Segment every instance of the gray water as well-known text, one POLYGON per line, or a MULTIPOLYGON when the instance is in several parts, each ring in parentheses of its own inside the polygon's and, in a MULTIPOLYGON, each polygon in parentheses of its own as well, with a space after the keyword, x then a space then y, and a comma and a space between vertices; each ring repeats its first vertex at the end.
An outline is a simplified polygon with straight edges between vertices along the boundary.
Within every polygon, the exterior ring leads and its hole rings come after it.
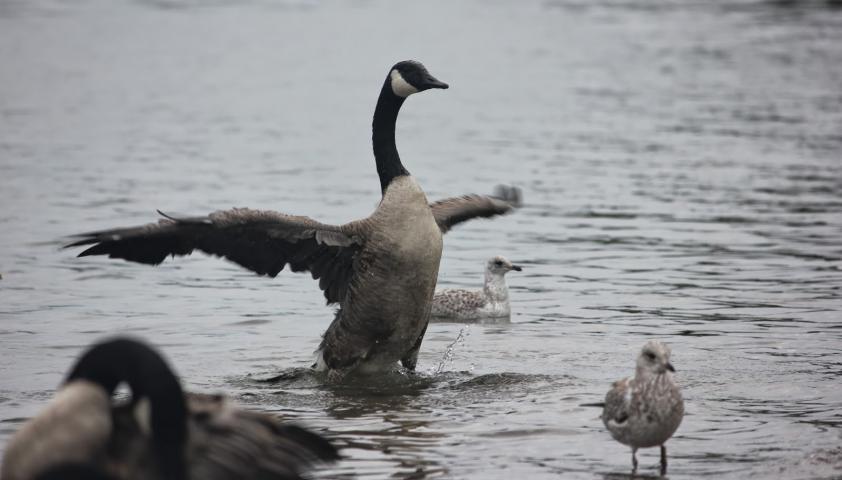
MULTIPOLYGON (((136 0, 0 0, 0 448, 22 421, 42 408, 81 349, 102 336, 129 332, 162 347, 192 390, 227 392, 247 407, 272 411, 322 431, 344 446, 345 460, 322 473, 324 478, 626 478, 630 471, 629 450, 610 439, 595 411, 578 405, 601 400, 612 381, 632 374, 638 349, 649 337, 670 343, 688 414, 669 446, 671 479, 842 478, 842 271, 842 9, 820 2, 699 1, 387 2, 136 0), (397 136, 404 163, 433 199, 514 184, 523 188, 527 205, 513 216, 463 225, 446 235, 439 286, 479 287, 485 259, 501 253, 525 268, 509 275, 513 312, 510 323, 431 323, 421 353, 418 378, 396 378, 355 386, 328 386, 295 370, 307 366, 332 314, 310 276, 285 272, 274 279, 261 278, 226 262, 199 254, 151 267, 98 258, 78 259, 59 248, 66 234, 156 220, 155 209, 192 215, 235 206, 274 209, 338 223, 368 215, 380 196, 370 148, 370 120, 377 93, 390 65, 405 58, 418 58, 452 89, 418 94, 405 103, 397 136), (256 381, 280 374, 289 377, 270 384, 256 381)), ((656 475, 657 451, 641 451, 641 474, 656 475)))

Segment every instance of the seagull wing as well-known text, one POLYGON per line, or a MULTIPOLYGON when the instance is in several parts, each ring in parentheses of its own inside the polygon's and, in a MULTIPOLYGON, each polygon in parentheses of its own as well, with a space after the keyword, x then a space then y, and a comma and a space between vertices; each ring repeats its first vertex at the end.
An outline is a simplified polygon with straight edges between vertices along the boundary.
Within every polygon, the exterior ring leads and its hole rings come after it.
POLYGON ((166 216, 158 222, 135 227, 113 229, 75 235, 75 240, 64 248, 89 245, 79 256, 102 255, 140 263, 155 265, 162 263, 167 256, 188 255, 196 250, 225 258, 259 274, 274 277, 288 264, 293 272, 309 271, 324 292, 328 303, 342 302, 354 270, 354 260, 363 243, 362 236, 354 232, 353 223, 341 226, 323 224, 307 217, 286 215, 278 212, 236 208, 212 213, 206 217, 178 218, 166 216))
POLYGON ((496 188, 493 195, 467 195, 440 200, 430 204, 434 217, 442 232, 445 233, 458 224, 474 218, 490 217, 505 214, 521 206, 522 197, 520 188, 500 185, 496 188))
POLYGON ((606 394, 604 410, 602 416, 603 422, 607 424, 610 422, 615 425, 619 426, 625 423, 629 416, 630 398, 630 388, 628 379, 618 381, 613 384, 611 390, 606 394))

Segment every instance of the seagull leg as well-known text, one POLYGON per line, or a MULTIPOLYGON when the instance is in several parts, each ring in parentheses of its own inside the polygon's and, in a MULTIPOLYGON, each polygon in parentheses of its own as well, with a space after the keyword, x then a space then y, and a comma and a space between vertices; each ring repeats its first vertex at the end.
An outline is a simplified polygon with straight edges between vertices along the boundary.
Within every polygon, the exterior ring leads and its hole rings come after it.
POLYGON ((632 472, 632 476, 633 478, 636 474, 638 466, 638 462, 636 456, 636 448, 632 448, 632 462, 633 468, 632 472))
POLYGON ((661 445, 660 449, 661 457, 661 461, 660 472, 661 476, 665 476, 667 471, 667 454, 665 445, 661 445))

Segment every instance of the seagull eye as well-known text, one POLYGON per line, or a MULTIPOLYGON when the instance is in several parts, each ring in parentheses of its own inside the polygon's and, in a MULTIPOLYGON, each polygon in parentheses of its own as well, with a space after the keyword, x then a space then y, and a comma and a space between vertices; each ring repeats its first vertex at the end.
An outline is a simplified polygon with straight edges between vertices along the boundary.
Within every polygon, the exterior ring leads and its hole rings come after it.
POLYGON ((496 261, 495 260, 495 265, 498 266, 498 267, 503 265, 502 261, 498 261, 500 260, 496 261))
POLYGON ((648 360, 653 361, 656 359, 656 355, 654 353, 650 352, 645 352, 644 354, 648 360))

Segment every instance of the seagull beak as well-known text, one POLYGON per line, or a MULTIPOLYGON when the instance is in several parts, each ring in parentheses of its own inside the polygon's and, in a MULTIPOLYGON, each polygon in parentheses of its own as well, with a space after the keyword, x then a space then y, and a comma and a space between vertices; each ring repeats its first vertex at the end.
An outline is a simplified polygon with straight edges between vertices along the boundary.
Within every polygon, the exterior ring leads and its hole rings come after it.
POLYGON ((667 363, 666 365, 666 369, 672 372, 675 372, 675 369, 671 363, 667 363))
POLYGON ((521 266, 512 264, 510 268, 515 271, 522 271, 522 267, 521 266))

